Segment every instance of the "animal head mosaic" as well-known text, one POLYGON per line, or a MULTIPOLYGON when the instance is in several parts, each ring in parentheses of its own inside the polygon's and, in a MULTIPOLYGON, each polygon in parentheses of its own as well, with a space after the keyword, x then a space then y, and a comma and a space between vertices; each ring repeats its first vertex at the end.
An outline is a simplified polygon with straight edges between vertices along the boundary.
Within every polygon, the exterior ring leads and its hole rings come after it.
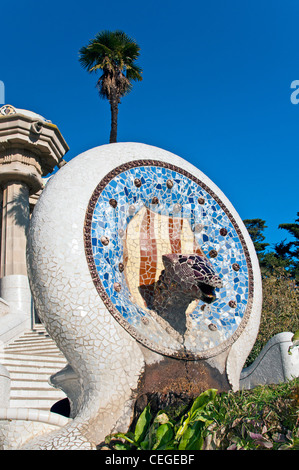
POLYGON ((157 352, 179 358, 195 359, 209 357, 219 353, 235 341, 244 329, 250 314, 253 292, 251 263, 246 245, 236 222, 224 204, 208 186, 184 170, 165 162, 145 160, 139 160, 121 165, 106 175, 94 190, 87 210, 84 230, 85 250, 92 278, 98 292, 109 311, 130 334, 144 345, 157 352))

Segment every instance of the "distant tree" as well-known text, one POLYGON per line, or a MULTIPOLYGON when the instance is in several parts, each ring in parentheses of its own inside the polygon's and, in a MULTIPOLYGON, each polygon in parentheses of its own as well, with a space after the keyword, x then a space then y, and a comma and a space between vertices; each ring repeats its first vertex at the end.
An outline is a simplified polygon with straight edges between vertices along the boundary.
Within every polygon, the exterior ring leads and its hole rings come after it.
POLYGON ((297 218, 294 223, 284 223, 279 225, 279 228, 282 229, 287 230, 291 236, 293 236, 294 240, 287 242, 285 240, 275 246, 276 253, 280 256, 284 256, 289 263, 289 271, 296 280, 296 282, 299 282, 299 212, 297 212, 297 218))
POLYGON ((253 242, 259 261, 261 262, 264 256, 264 252, 266 248, 266 247, 270 245, 268 243, 264 243, 265 237, 263 234, 264 229, 267 228, 267 227, 264 220, 260 219, 256 218, 258 219, 246 219, 243 221, 246 227, 253 242))
POLYGON ((277 251, 276 252, 276 247, 281 244, 277 244, 279 245, 275 245, 275 251, 272 251, 264 254, 262 258, 261 257, 260 265, 262 273, 265 276, 270 274, 274 274, 275 273, 277 268, 285 269, 289 270, 290 263, 289 259, 283 254, 281 249, 277 249, 277 251))
POLYGON ((295 237, 295 241, 287 242, 284 240, 274 245, 274 250, 269 251, 265 251, 269 244, 264 242, 265 238, 263 234, 264 229, 267 228, 263 219, 246 219, 244 222, 253 242, 258 257, 261 270, 263 276, 267 276, 273 273, 278 268, 286 269, 289 275, 299 281, 299 226, 299 218, 292 224, 282 224, 278 227, 286 230, 295 237))
POLYGON ((98 81, 97 86, 100 97, 108 100, 110 104, 111 114, 111 122, 110 143, 117 141, 118 111, 118 107, 121 98, 130 92, 132 88, 132 81, 142 81, 142 70, 136 63, 140 50, 140 48, 134 39, 131 38, 121 31, 118 30, 113 32, 105 31, 98 33, 94 39, 90 41, 88 45, 81 48, 79 52, 79 60, 82 66, 87 69, 90 73, 100 70, 103 72, 98 81))
POLYGON ((262 231, 266 228, 265 221, 258 219, 243 220, 246 226, 255 246, 259 260, 262 275, 263 297, 263 302, 261 320, 259 331, 255 344, 246 362, 247 367, 254 360, 269 340, 276 334, 285 331, 290 331, 295 332, 299 327, 299 289, 298 285, 299 277, 299 218, 296 218, 295 223, 285 224, 280 224, 279 228, 287 230, 296 240, 286 242, 285 240, 274 245, 274 250, 268 252, 264 251, 269 244, 264 242, 265 238, 262 231))

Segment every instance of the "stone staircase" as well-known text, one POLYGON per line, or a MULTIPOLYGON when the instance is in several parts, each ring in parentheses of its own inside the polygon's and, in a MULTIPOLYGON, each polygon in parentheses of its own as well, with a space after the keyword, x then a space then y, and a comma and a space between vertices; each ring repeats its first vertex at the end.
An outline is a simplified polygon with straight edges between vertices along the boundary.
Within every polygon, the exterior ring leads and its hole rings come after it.
POLYGON ((10 408, 31 408, 43 410, 50 410, 53 404, 67 396, 60 390, 54 389, 48 382, 50 376, 66 366, 67 361, 47 333, 43 325, 36 325, 33 330, 26 331, 21 335, 6 345, 0 352, 0 363, 9 371, 11 380, 10 408))

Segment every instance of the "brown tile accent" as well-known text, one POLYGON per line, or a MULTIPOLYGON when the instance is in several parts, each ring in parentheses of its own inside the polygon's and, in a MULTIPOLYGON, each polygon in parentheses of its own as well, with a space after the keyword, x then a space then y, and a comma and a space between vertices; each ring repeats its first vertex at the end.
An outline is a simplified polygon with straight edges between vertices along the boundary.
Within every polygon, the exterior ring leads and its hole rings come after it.
POLYGON ((155 214, 148 209, 147 209, 140 227, 140 266, 139 279, 140 285, 149 285, 154 283, 155 281, 157 266, 157 244, 155 239, 154 226, 154 218, 155 214))

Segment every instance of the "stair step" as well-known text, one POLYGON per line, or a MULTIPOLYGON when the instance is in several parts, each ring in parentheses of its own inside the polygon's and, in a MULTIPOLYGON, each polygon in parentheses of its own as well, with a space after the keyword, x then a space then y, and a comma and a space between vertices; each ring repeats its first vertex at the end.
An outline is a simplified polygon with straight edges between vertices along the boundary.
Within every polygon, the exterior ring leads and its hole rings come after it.
POLYGON ((56 344, 51 337, 43 335, 44 334, 35 333, 31 335, 25 335, 17 337, 10 345, 21 343, 25 343, 36 342, 41 343, 52 344, 56 345, 56 344))
POLYGON ((49 351, 50 353, 55 352, 62 354, 61 353, 57 348, 53 346, 42 345, 41 344, 39 348, 38 345, 34 346, 31 345, 27 346, 17 345, 17 346, 5 349, 5 352, 10 352, 24 354, 34 354, 38 355, 39 351, 44 352, 45 352, 49 351))
MULTIPOLYGON (((35 345, 37 344, 37 340, 36 337, 29 338, 16 340, 13 344, 12 344, 7 347, 11 347, 21 345, 35 345)), ((52 345, 56 347, 56 344, 50 339, 46 338, 42 338, 40 340, 38 337, 38 344, 47 345, 52 345)))
POLYGON ((41 377, 34 376, 30 376, 30 375, 26 377, 18 377, 13 380, 13 386, 10 388, 15 390, 18 389, 35 389, 56 390, 49 384, 48 380, 48 376, 39 376, 41 377))
POLYGON ((30 370, 27 368, 21 367, 17 369, 15 367, 14 369, 8 368, 10 375, 11 380, 13 380, 17 377, 35 377, 44 376, 46 381, 47 380, 51 377, 50 376, 56 373, 62 369, 54 368, 44 367, 41 369, 36 369, 31 368, 30 370))
POLYGON ((15 384, 19 381, 41 382, 42 381, 48 383, 50 379, 50 376, 54 374, 53 373, 57 372, 57 370, 54 371, 50 369, 49 370, 41 371, 29 371, 25 370, 15 371, 10 371, 10 378, 15 384))
POLYGON ((16 399, 17 400, 12 399, 10 402, 10 407, 13 408, 31 408, 41 410, 45 410, 49 411, 54 404, 59 400, 55 399, 54 400, 48 399, 28 399, 24 400, 16 399))
MULTIPOLYGON (((46 347, 48 348, 42 348, 44 347, 39 348, 37 347, 35 348, 26 348, 26 355, 30 354, 31 355, 38 356, 42 354, 44 355, 48 353, 50 355, 52 354, 57 355, 59 354, 59 350, 58 352, 57 349, 46 347)), ((12 353, 13 354, 23 354, 24 350, 23 348, 18 347, 16 348, 12 348, 5 351, 6 354, 12 353)))
MULTIPOLYGON (((37 349, 26 348, 26 355, 30 354, 31 358, 33 356, 47 356, 45 355, 52 356, 59 356, 63 357, 61 353, 58 351, 54 349, 45 348, 37 349)), ((21 353, 25 350, 19 348, 13 349, 9 349, 5 351, 5 354, 14 354, 25 355, 21 353)))
POLYGON ((46 390, 47 389, 39 388, 34 389, 28 388, 20 388, 18 389, 14 388, 12 389, 11 390, 11 397, 12 399, 19 398, 33 398, 40 399, 41 397, 46 398, 50 398, 48 397, 55 399, 55 398, 59 399, 61 397, 62 393, 60 390, 54 389, 51 390, 50 388, 46 390))
POLYGON ((40 366, 36 367, 36 365, 30 364, 12 364, 4 362, 0 362, 11 373, 24 373, 26 372, 30 374, 48 373, 52 375, 54 373, 59 371, 64 368, 66 364, 57 364, 53 363, 41 364, 40 366))
POLYGON ((11 358, 7 358, 7 357, 2 360, 0 356, 0 361, 4 366, 9 367, 15 368, 15 370, 23 369, 29 367, 31 367, 37 370, 45 368, 58 368, 60 369, 66 366, 66 361, 57 360, 62 358, 53 356, 51 357, 46 356, 44 361, 41 360, 37 361, 23 361, 19 359, 11 358))
POLYGON ((67 361, 52 339, 48 334, 42 324, 33 329, 24 332, 10 343, 1 348, 0 355, 0 364, 4 365, 9 371, 11 380, 10 407, 23 407, 49 410, 54 403, 66 397, 66 395, 61 390, 53 388, 49 383, 50 376, 56 373, 67 365, 67 361))
POLYGON ((36 343, 29 344, 19 343, 9 347, 5 348, 5 351, 13 351, 20 350, 21 354, 32 353, 36 352, 38 355, 38 351, 46 351, 46 350, 59 352, 61 355, 61 352, 57 347, 55 344, 47 344, 40 342, 34 342, 36 343))
POLYGON ((1 352, 0 355, 0 361, 2 360, 6 360, 17 364, 21 362, 25 362, 30 365, 33 364, 33 365, 37 365, 40 363, 50 362, 57 363, 66 363, 66 359, 61 355, 60 356, 50 355, 45 355, 41 357, 37 355, 33 358, 31 354, 22 354, 18 353, 18 354, 10 352, 6 353, 7 352, 1 352))

